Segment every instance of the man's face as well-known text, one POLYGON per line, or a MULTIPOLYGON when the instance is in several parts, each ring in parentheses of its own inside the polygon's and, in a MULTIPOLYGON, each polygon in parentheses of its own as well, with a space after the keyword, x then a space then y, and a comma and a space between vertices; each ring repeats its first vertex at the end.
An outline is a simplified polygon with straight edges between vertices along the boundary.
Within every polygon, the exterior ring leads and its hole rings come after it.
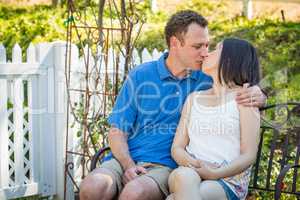
POLYGON ((195 70, 197 70, 201 69, 204 59, 208 56, 209 36, 207 27, 205 28, 204 28, 199 25, 195 23, 194 23, 190 25, 189 24, 188 31, 182 37, 183 41, 180 42, 178 39, 178 45, 175 45, 175 49, 177 57, 178 62, 180 62, 183 67, 195 70))

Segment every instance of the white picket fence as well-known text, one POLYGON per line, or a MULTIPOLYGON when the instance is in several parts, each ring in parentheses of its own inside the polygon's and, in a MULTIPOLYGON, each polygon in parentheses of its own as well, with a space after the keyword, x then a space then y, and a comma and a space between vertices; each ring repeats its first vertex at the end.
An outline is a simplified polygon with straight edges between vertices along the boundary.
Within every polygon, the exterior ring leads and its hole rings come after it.
MULTIPOLYGON (((67 105, 65 78, 65 52, 66 44, 63 42, 56 42, 52 43, 42 43, 35 45, 30 45, 26 52, 26 61, 22 62, 22 51, 18 44, 15 45, 12 52, 12 60, 7 62, 5 46, 0 45, 0 155, 0 199, 2 200, 36 195, 53 197, 56 199, 63 199, 64 189, 64 168, 66 144, 67 115, 66 111, 67 105)), ((79 56, 77 47, 73 44, 71 62, 74 77, 73 81, 79 83, 83 82, 82 77, 74 75, 82 73, 84 66, 83 58, 79 56)), ((151 55, 148 50, 144 49, 140 57, 135 49, 133 55, 135 64, 156 59, 162 54, 155 49, 151 55)), ((69 143, 69 149, 74 150, 79 147, 80 138, 76 138, 74 127, 68 139, 69 143)), ((80 182, 80 165, 79 158, 74 156, 75 169, 73 173, 78 183, 80 182)), ((68 183, 67 199, 74 199, 72 184, 68 183)), ((124 64, 124 59, 120 59, 120 65, 124 64)), ((114 51, 110 50, 109 60, 114 51)), ((92 66, 94 58, 90 57, 91 61, 92 66)), ((73 123, 72 116, 69 123, 73 123)), ((113 70, 114 65, 110 64, 111 68, 113 70)), ((122 73, 122 67, 119 72, 122 73)))

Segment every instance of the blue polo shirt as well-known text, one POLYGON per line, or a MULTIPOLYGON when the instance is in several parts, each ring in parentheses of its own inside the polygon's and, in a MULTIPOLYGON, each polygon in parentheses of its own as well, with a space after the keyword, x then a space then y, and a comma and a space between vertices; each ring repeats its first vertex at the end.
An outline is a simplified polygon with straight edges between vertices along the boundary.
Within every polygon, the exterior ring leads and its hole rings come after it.
MULTIPOLYGON (((130 71, 119 93, 113 109, 108 121, 110 125, 118 128, 128 135, 128 144, 130 155, 135 162, 149 162, 161 164, 175 169, 177 165, 171 157, 171 147, 172 143, 180 117, 181 111, 186 98, 193 91, 205 90, 211 88, 212 84, 212 78, 199 71, 193 71, 185 78, 180 79, 172 75, 164 63, 169 53, 164 53, 158 60, 141 64, 130 71)), ((106 159, 110 159, 113 155, 109 155, 106 159)))

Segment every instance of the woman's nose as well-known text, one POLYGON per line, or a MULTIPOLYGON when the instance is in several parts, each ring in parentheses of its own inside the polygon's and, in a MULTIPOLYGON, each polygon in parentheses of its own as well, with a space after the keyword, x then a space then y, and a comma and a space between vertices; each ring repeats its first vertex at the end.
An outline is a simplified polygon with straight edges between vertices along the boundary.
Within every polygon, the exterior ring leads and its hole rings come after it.
POLYGON ((208 57, 212 56, 213 52, 208 52, 206 57, 208 57))

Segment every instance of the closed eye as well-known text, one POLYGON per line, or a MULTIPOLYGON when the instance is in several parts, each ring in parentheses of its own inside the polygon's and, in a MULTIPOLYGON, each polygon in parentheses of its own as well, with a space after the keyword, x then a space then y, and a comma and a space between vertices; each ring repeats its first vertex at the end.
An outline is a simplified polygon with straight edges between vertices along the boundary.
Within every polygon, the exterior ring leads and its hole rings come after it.
POLYGON ((198 45, 194 45, 192 46, 196 49, 204 48, 202 47, 208 48, 209 45, 207 44, 200 44, 198 45))

